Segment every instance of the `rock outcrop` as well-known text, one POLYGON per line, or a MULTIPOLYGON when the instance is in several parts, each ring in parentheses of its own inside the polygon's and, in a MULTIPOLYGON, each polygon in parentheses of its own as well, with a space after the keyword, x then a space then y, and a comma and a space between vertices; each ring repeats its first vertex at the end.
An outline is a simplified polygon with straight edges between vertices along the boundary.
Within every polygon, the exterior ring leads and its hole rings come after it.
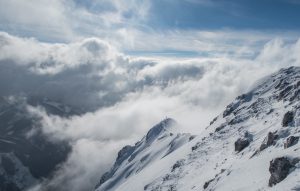
POLYGON ((285 114, 282 121, 282 126, 285 127, 290 126, 288 125, 292 124, 294 116, 294 113, 291 111, 289 111, 286 113, 285 114))
POLYGON ((271 176, 269 180, 269 185, 271 188, 274 184, 275 185, 285 179, 288 175, 290 171, 294 166, 293 162, 291 162, 291 159, 286 158, 288 157, 279 157, 281 158, 276 158, 271 161, 270 164, 269 171, 271 174, 271 176))
POLYGON ((284 144, 284 148, 288 148, 297 144, 299 140, 299 137, 297 136, 290 136, 290 138, 289 136, 284 144))
POLYGON ((246 148, 246 147, 250 145, 250 143, 252 140, 252 135, 247 132, 245 132, 244 136, 240 138, 236 141, 235 142, 234 147, 235 145, 235 151, 239 152, 246 148))

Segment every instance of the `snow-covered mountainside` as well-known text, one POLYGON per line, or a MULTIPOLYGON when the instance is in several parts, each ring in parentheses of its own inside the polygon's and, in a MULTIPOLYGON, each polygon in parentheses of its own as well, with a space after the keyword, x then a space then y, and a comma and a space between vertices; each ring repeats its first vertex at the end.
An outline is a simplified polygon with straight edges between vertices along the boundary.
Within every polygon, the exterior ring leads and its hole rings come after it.
POLYGON ((133 146, 128 145, 122 148, 119 152, 115 163, 112 169, 108 172, 103 175, 98 186, 97 185, 99 191, 106 190, 113 190, 123 183, 128 179, 138 173, 141 172, 148 167, 152 165, 155 161, 166 157, 184 144, 192 140, 195 137, 188 134, 184 134, 178 133, 177 126, 176 122, 172 118, 167 118, 149 130, 146 136, 145 136, 138 142, 133 146))
POLYGON ((298 142, 300 134, 300 99, 299 95, 300 87, 300 67, 289 67, 261 80, 251 91, 238 97, 226 107, 225 111, 214 119, 208 127, 195 137, 188 134, 176 134, 169 126, 170 118, 153 127, 144 138, 133 146, 126 146, 119 152, 116 162, 110 171, 104 174, 96 188, 97 191, 138 191, 145 190, 149 191, 206 190, 300 190, 300 146, 298 142))
POLYGON ((70 115, 74 113, 69 107, 59 103, 51 101, 46 98, 31 97, 26 98, 22 97, 1 97, 0 100, 0 191, 14 191, 23 190, 35 184, 41 179, 49 177, 54 171, 59 164, 65 161, 72 148, 65 142, 58 142, 54 143, 46 138, 41 131, 38 117, 31 114, 27 109, 27 105, 36 106, 41 106, 49 113, 57 115, 66 116, 70 115))

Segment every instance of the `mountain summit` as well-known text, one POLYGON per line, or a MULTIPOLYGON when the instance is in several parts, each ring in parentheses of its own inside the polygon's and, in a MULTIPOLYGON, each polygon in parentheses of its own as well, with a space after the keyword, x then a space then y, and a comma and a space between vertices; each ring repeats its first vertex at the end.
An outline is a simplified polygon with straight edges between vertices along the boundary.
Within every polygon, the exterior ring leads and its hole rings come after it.
POLYGON ((157 138, 157 137, 163 133, 170 131, 170 133, 176 124, 177 124, 175 120, 170 118, 167 118, 165 119, 150 129, 147 134, 145 138, 146 140, 146 142, 150 142, 157 138))
POLYGON ((152 164, 154 162, 162 159, 174 151, 193 138, 190 134, 186 134, 178 133, 176 128, 177 124, 176 121, 170 118, 167 118, 162 121, 150 129, 146 135, 139 141, 132 146, 128 145, 122 148, 119 152, 116 160, 113 166, 110 171, 106 172, 101 178, 99 183, 97 186, 97 190, 113 190, 119 185, 123 183, 128 179, 152 164))
POLYGON ((167 119, 152 128, 143 139, 132 146, 126 146, 119 152, 116 162, 110 171, 104 174, 96 188, 97 191, 139 191, 143 190, 152 191, 223 190, 300 190, 299 180, 300 174, 300 149, 299 145, 300 129, 300 67, 290 67, 273 74, 261 80, 248 92, 237 97, 233 102, 228 105, 224 111, 212 121, 208 127, 195 137, 188 134, 174 134, 168 131, 168 124, 174 120, 167 119))

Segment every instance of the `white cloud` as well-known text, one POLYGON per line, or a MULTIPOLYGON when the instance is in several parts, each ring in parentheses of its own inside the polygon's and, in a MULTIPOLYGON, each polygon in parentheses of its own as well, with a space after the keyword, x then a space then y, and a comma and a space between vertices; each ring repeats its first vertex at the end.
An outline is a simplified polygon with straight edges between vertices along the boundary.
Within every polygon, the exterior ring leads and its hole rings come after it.
MULTIPOLYGON (((122 1, 116 0, 97 0, 93 1, 73 0, 54 0, 50 2, 45 0, 0 0, 0 30, 6 31, 12 34, 28 37, 34 37, 42 41, 61 42, 75 42, 81 39, 92 37, 98 37, 107 41, 123 51, 133 53, 146 52, 160 54, 169 55, 168 51, 185 51, 194 52, 202 56, 217 56, 224 55, 250 57, 254 57, 266 42, 277 37, 287 40, 296 40, 299 36, 299 32, 295 31, 271 31, 239 30, 223 29, 208 31, 210 30, 192 30, 156 29, 145 25, 149 19, 153 1, 133 0, 122 1)), ((200 1, 189 0, 190 2, 207 4, 212 2, 208 0, 200 1)))
MULTIPOLYGON (((80 40, 91 37, 98 37, 108 42, 123 52, 133 55, 139 55, 173 57, 177 56, 208 57, 206 56, 214 57, 227 56, 255 58, 266 42, 278 37, 286 41, 293 41, 297 40, 299 36, 299 32, 295 31, 276 31, 236 30, 228 29, 210 30, 156 29, 146 24, 152 11, 152 1, 132 0, 123 1, 115 0, 97 0, 93 1, 73 0, 54 0, 50 2, 45 0, 0 0, 0 30, 6 31, 12 34, 28 37, 34 37, 42 41, 61 42, 77 42, 80 40)), ((207 5, 211 5, 215 4, 208 0, 195 1, 193 0, 187 0, 193 3, 201 3, 207 5)))
POLYGON ((140 20, 145 20, 150 6, 150 1, 130 0, 126 1, 110 0, 97 0, 92 2, 72 0, 54 0, 50 2, 46 0, 12 0, 8 1, 4 0, 0 0, 0 29, 10 33, 27 37, 34 37, 44 41, 58 42, 69 42, 83 37, 92 36, 101 36, 102 38, 106 38, 117 35, 116 31, 120 29, 139 25, 140 20))
POLYGON ((73 35, 73 32, 70 27, 69 21, 65 14, 67 10, 66 6, 65 1, 59 0, 54 0, 50 2, 46 0, 12 0, 8 1, 4 0, 0 0, 0 26, 2 30, 9 31, 16 34, 21 34, 30 36, 34 36, 43 38, 44 35, 48 36, 47 39, 58 39, 62 40, 62 36, 65 39, 71 39, 73 35))
MULTIPOLYGON (((0 29, 18 35, 29 37, 33 36, 43 41, 66 42, 70 43, 43 43, 33 38, 21 38, 0 32, 0 96, 20 95, 24 96, 32 95, 44 97, 59 101, 74 107, 84 108, 86 112, 80 116, 72 116, 68 118, 47 114, 42 108, 29 107, 29 111, 42 118, 43 132, 53 139, 67 140, 72 144, 73 150, 67 161, 56 173, 53 179, 44 181, 40 186, 47 186, 54 189, 62 185, 65 190, 83 190, 92 189, 99 179, 101 174, 109 168, 119 148, 127 144, 132 144, 144 135, 150 127, 166 116, 175 118, 183 127, 182 131, 199 132, 236 96, 246 91, 255 80, 280 68, 300 64, 300 46, 299 33, 291 31, 241 31, 226 29, 212 31, 184 30, 159 31, 143 26, 143 21, 147 21, 148 12, 151 7, 151 1, 131 0, 126 1, 112 0, 96 0, 91 2, 67 0, 54 0, 50 2, 45 0, 0 0, 0 29), (189 58, 180 58, 170 55, 173 52, 183 51, 183 54, 196 53, 189 58), (153 54, 150 58, 129 56, 123 52, 134 54, 153 54), (87 38, 93 36, 99 37, 87 38)), ((198 1, 210 5, 210 0, 198 1)))
POLYGON ((260 53, 257 58, 257 60, 263 64, 266 64, 271 63, 274 65, 281 66, 286 63, 294 64, 295 65, 299 65, 300 63, 300 58, 299 54, 300 48, 300 39, 294 43, 288 43, 290 44, 285 43, 285 41, 280 38, 275 38, 264 45, 264 48, 260 53))
POLYGON ((112 162, 115 158, 115 156, 111 154, 114 153, 125 143, 120 141, 118 142, 103 142, 92 140, 86 139, 82 139, 72 144, 72 152, 69 156, 67 162, 56 172, 51 180, 44 180, 44 182, 29 189, 31 191, 36 191, 49 189, 50 190, 56 190, 67 191, 72 190, 76 191, 87 190, 93 190, 94 186, 98 182, 100 177, 104 171, 108 170, 112 162))

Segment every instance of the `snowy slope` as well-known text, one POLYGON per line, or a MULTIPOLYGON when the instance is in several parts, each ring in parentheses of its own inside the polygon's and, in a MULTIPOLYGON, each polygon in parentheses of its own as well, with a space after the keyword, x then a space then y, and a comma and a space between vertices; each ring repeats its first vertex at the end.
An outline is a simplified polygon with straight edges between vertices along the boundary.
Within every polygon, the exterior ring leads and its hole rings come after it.
POLYGON ((146 136, 145 136, 138 142, 133 146, 126 146, 120 151, 119 151, 117 159, 112 169, 108 172, 104 174, 100 181, 98 191, 105 190, 113 190, 126 181, 140 172, 143 172, 147 167, 152 166, 152 163, 158 160, 165 158, 180 147, 187 142, 191 141, 195 137, 188 134, 184 134, 178 133, 178 126, 173 119, 167 118, 159 123, 149 130, 146 136))
MULTIPOLYGON (((163 158, 167 146, 172 142, 170 136, 161 140, 157 139, 141 153, 129 152, 119 164, 113 167, 113 173, 105 179, 104 183, 97 187, 97 191, 117 190, 122 191, 137 191, 146 190, 150 191, 203 190, 300 190, 300 146, 298 142, 300 134, 300 104, 299 100, 300 82, 300 67, 291 67, 280 71, 263 79, 249 92, 238 97, 227 107, 223 113, 216 117, 206 129, 192 140, 187 138, 183 145, 163 158), (148 154, 159 153, 154 157, 148 158, 147 165, 143 165, 142 158, 148 154), (129 160, 133 154, 136 160, 129 160)), ((143 137, 142 143, 146 142, 143 137)))

